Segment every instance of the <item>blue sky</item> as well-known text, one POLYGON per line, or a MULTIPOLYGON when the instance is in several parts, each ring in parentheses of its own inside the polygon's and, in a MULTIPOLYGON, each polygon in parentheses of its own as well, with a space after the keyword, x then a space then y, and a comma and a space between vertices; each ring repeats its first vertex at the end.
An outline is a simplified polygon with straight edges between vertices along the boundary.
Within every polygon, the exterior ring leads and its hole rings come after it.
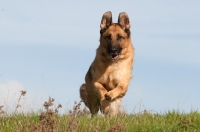
POLYGON ((196 111, 200 109, 200 35, 200 1, 196 0, 189 1, 185 0, 176 0, 160 1, 156 0, 148 1, 117 1, 112 0, 104 2, 100 1, 65 1, 61 0, 55 1, 51 0, 47 1, 24 1, 26 0, 12 1, 0 0, 0 105, 4 105, 11 110, 19 95, 19 91, 23 89, 27 91, 27 95, 23 98, 22 103, 27 107, 22 109, 31 108, 35 110, 42 107, 43 102, 50 96, 63 105, 65 110, 72 108, 74 101, 79 101, 79 87, 84 81, 85 74, 94 58, 96 49, 99 44, 99 27, 102 16, 106 11, 112 11, 113 15, 113 21, 117 22, 119 12, 126 12, 129 16, 131 24, 131 35, 133 44, 135 48, 135 58, 133 72, 133 78, 129 86, 129 90, 123 100, 122 106, 129 112, 136 112, 141 109, 145 109, 158 112, 164 112, 170 110, 178 110, 188 112, 192 109, 196 111))

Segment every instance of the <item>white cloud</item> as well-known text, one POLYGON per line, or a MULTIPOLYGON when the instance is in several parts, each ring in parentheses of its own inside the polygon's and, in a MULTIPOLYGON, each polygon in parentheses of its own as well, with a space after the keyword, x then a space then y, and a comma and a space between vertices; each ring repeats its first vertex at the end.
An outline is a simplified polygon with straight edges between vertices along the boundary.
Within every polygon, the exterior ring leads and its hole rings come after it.
POLYGON ((17 99, 20 95, 20 91, 23 90, 24 90, 24 89, 21 83, 17 81, 16 81, 12 80, 14 81, 9 81, 5 83, 0 83, 0 105, 2 105, 7 109, 8 109, 9 112, 11 110, 12 112, 14 107, 17 103, 17 99))
POLYGON ((45 99, 45 102, 48 98, 48 96, 42 95, 37 94, 37 97, 34 93, 29 90, 27 91, 24 87, 19 81, 14 80, 3 83, 0 83, 0 106, 4 106, 3 109, 5 111, 9 113, 13 113, 15 110, 17 105, 21 105, 20 106, 17 110, 19 112, 24 112, 22 113, 27 112, 38 111, 41 107, 42 109, 42 105, 45 99), (21 98, 19 102, 18 101, 20 97, 21 92, 19 92, 23 90, 25 90, 28 92, 24 95, 26 96, 21 96, 21 98))
POLYGON ((24 89, 21 83, 17 81, 8 81, 10 82, 2 83, 0 85, 0 100, 1 98, 0 102, 1 104, 4 103, 16 102, 16 100, 17 102, 16 97, 20 95, 20 91, 23 90, 24 90, 24 89))

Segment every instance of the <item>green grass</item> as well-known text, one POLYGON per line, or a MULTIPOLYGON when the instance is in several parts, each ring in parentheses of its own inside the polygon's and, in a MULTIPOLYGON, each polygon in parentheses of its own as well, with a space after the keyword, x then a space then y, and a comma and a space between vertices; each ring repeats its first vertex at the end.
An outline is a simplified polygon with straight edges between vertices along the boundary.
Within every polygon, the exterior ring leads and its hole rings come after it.
POLYGON ((164 114, 153 114, 149 113, 135 114, 121 114, 116 117, 112 118, 106 118, 102 116, 96 116, 92 118, 86 115, 79 116, 75 117, 74 115, 59 115, 53 112, 52 119, 48 118, 45 119, 46 123, 41 123, 40 116, 34 113, 26 114, 28 115, 20 114, 12 115, 10 116, 0 117, 0 132, 15 132, 28 131, 26 132, 33 131, 42 131, 43 126, 47 131, 51 131, 51 130, 59 132, 66 131, 76 131, 80 132, 85 131, 91 132, 98 131, 103 132, 108 131, 112 132, 117 131, 138 132, 182 132, 186 131, 191 132, 200 132, 200 114, 197 112, 193 112, 186 114, 173 111, 172 112, 168 112, 164 114))
MULTIPOLYGON (((49 100, 44 103, 45 110, 38 112, 25 114, 17 112, 17 107, 13 113, 9 114, 3 112, 3 108, 0 106, 0 132, 200 132, 200 113, 196 111, 193 111, 189 113, 181 113, 177 111, 169 111, 165 113, 152 113, 145 110, 145 111, 139 113, 133 114, 128 114, 124 112, 120 112, 118 116, 111 118, 105 117, 101 115, 98 115, 91 118, 87 110, 85 109, 80 109, 81 102, 75 104, 74 108, 67 114, 59 114, 59 110, 62 106, 60 105, 54 109, 52 108, 54 100, 55 99, 49 98, 49 100)), ((18 103, 21 101, 19 99, 18 103)))

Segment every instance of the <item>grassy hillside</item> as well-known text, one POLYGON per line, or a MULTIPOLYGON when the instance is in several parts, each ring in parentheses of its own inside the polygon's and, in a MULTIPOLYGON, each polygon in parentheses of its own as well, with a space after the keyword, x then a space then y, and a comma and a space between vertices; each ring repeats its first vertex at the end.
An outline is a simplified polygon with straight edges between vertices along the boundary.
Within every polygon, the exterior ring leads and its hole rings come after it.
MULTIPOLYGON (((49 100, 43 104, 45 109, 46 110, 35 113, 31 113, 25 114, 17 112, 18 106, 12 114, 8 114, 3 111, 3 107, 0 107, 0 132, 50 132, 108 132, 182 132, 186 131, 191 132, 200 132, 200 113, 194 111, 186 114, 185 113, 181 113, 174 111, 170 111, 163 114, 151 113, 147 111, 144 111, 140 113, 134 114, 126 114, 125 112, 121 112, 117 117, 111 118, 103 117, 102 115, 98 115, 92 118, 90 116, 87 109, 80 109, 81 102, 75 104, 73 109, 67 114, 59 114, 59 110, 63 105, 59 105, 54 109, 52 108, 54 100, 55 99, 49 98, 49 100)), ((23 94, 23 92, 19 99, 19 103, 21 97, 23 94)))

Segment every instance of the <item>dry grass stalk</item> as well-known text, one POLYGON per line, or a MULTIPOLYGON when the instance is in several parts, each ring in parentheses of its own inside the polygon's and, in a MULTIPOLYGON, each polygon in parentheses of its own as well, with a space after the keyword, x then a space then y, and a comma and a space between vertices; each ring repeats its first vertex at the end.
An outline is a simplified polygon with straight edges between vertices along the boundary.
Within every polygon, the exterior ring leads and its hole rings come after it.
POLYGON ((67 130, 70 132, 76 132, 77 131, 78 123, 76 119, 77 116, 80 110, 81 102, 81 100, 78 104, 75 100, 74 104, 75 104, 72 111, 71 109, 69 112, 69 121, 67 130))
POLYGON ((15 109, 14 113, 13 114, 14 116, 17 112, 17 109, 22 106, 19 104, 21 99, 21 97, 26 95, 26 91, 24 90, 23 90, 19 92, 21 92, 21 93, 16 106, 15 109))
POLYGON ((84 109, 82 109, 80 108, 82 101, 82 100, 77 103, 75 100, 73 110, 70 110, 69 113, 70 116, 78 117, 86 115, 90 115, 90 112, 85 106, 84 109))
POLYGON ((119 122, 117 122, 106 132, 124 132, 125 130, 125 125, 119 122))
POLYGON ((0 106, 0 117, 4 117, 5 115, 5 111, 3 109, 4 106, 0 106))
POLYGON ((56 119, 55 117, 57 113, 58 115, 58 109, 63 107, 62 106, 60 103, 54 111, 52 108, 49 107, 53 106, 54 99, 50 97, 49 97, 48 101, 44 103, 44 105, 42 106, 44 106, 46 110, 45 112, 41 112, 41 114, 39 116, 39 124, 32 124, 30 127, 29 131, 36 132, 55 132, 56 126, 56 119))

